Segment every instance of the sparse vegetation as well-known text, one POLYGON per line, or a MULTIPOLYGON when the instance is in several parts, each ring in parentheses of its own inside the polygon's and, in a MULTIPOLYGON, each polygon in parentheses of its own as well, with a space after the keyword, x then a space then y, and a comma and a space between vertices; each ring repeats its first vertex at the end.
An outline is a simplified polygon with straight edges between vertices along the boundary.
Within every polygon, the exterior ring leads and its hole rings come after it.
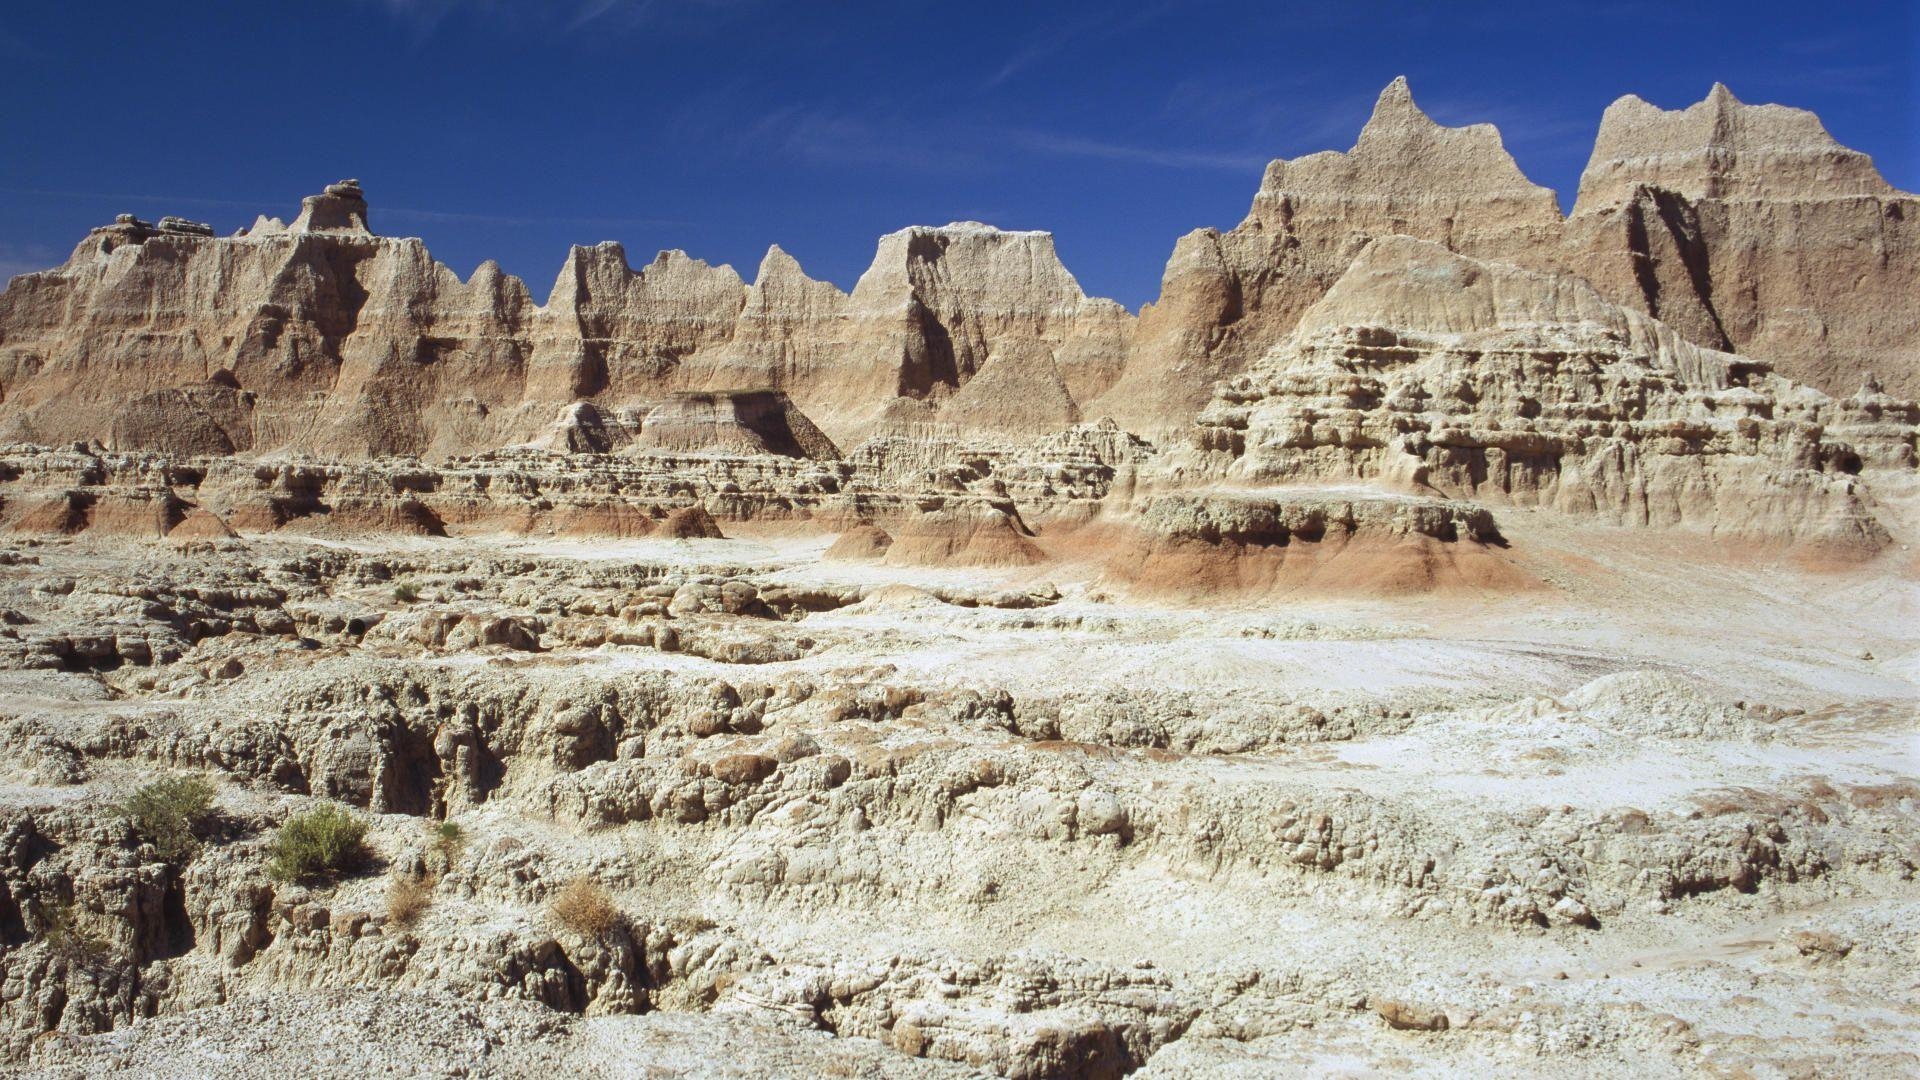
POLYGON ((564 927, 585 937, 601 937, 615 928, 620 918, 620 913, 607 889, 596 880, 585 876, 574 878, 565 885, 550 903, 551 915, 564 927))
POLYGON ((49 905, 42 910, 39 937, 53 953, 72 962, 98 961, 110 951, 110 944, 98 935, 85 929, 79 922, 77 904, 69 900, 49 905))
POLYGON ((196 776, 173 776, 147 783, 120 804, 119 811, 130 822, 137 834, 153 846, 162 859, 170 863, 182 863, 191 859, 199 850, 201 834, 214 819, 213 803, 216 789, 207 778, 196 776))
POLYGON ((396 873, 390 881, 386 897, 387 916, 390 922, 403 927, 412 926, 432 905, 434 880, 431 876, 408 873, 402 874, 396 873))
POLYGON ((275 880, 303 882, 337 877, 364 864, 368 853, 365 844, 366 823, 345 808, 334 804, 325 804, 289 819, 279 829, 269 848, 268 872, 275 880))
POLYGON ((396 601, 406 604, 412 604, 418 601, 420 597, 420 589, 417 583, 409 580, 396 584, 393 590, 393 596, 396 601))
POLYGON ((465 848, 466 836, 464 829, 453 821, 429 822, 427 826, 431 860, 437 862, 439 873, 451 872, 465 848))
POLYGON ((458 823, 450 821, 436 823, 432 828, 433 841, 437 850, 450 860, 455 857, 464 847, 466 839, 464 829, 458 823))

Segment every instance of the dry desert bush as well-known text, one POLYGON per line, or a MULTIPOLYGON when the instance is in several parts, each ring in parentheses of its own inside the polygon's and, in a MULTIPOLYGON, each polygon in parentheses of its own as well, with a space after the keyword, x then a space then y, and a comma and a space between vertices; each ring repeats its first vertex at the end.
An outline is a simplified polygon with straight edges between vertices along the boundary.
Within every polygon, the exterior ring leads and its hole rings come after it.
POLYGON ((396 925, 404 927, 413 926, 431 905, 433 898, 432 891, 434 882, 430 877, 409 873, 396 873, 390 882, 386 896, 386 908, 389 921, 396 925))
POLYGON ((563 927, 583 936, 600 937, 614 929, 620 919, 620 913, 607 889, 596 880, 586 877, 576 877, 567 883, 550 902, 550 911, 555 920, 563 927))

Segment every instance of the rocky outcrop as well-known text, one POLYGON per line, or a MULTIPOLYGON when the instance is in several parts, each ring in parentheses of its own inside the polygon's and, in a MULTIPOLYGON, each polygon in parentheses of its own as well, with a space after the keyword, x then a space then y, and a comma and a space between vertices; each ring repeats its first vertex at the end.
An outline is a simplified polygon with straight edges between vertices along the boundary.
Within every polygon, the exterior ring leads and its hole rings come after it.
POLYGON ((292 225, 264 218, 235 238, 167 218, 157 227, 128 216, 91 233, 62 268, 18 278, 0 299, 0 433, 43 444, 99 439, 116 448, 193 453, 319 452, 331 457, 448 456, 531 442, 568 450, 605 450, 629 443, 649 412, 684 392, 784 391, 834 439, 927 419, 1035 435, 1067 426, 1118 373, 1132 319, 1117 303, 1085 297, 1043 233, 1009 233, 974 223, 907 230, 882 238, 874 263, 851 295, 806 277, 792 257, 772 248, 751 287, 733 271, 670 250, 636 271, 618 243, 573 248, 543 306, 519 280, 484 262, 466 282, 432 259, 419 240, 375 236, 358 182, 343 181, 308 199, 292 225), (947 415, 941 406, 985 370, 993 376, 947 415))
MULTIPOLYGON (((1398 79, 1383 92, 1353 148, 1273 162, 1242 224, 1180 239, 1158 299, 1136 320, 1117 304, 1085 295, 1046 235, 965 222, 889 233, 851 293, 812 278, 774 246, 749 285, 732 269, 669 250, 636 270, 618 243, 572 248, 544 303, 490 262, 463 282, 414 240, 376 236, 362 187, 344 180, 307 199, 291 225, 267 217, 232 238, 172 217, 153 224, 127 215, 91 233, 62 268, 19 277, 0 298, 0 438, 196 461, 267 456, 315 459, 252 489, 215 465, 207 510, 237 530, 388 525, 428 535, 465 526, 642 536, 691 501, 723 520, 820 518, 833 529, 873 520, 902 543, 889 557, 962 553, 983 536, 992 562, 1037 558, 1030 531, 1124 507, 1144 470, 1149 488, 1363 478, 1408 490, 1744 536, 1878 544, 1858 471, 1914 468, 1916 281, 1915 200, 1888 187, 1865 156, 1837 145, 1807 112, 1739 103, 1723 88, 1681 113, 1627 97, 1608 110, 1572 216, 1522 173, 1492 127, 1435 124, 1398 79), (619 463, 564 466, 538 453, 620 456, 619 463), (356 458, 403 464, 328 471, 356 458), (417 461, 451 466, 429 483, 417 461)), ((169 504, 144 479, 125 514, 117 484, 74 482, 2 511, 15 529, 66 534, 118 518, 162 534, 206 496, 173 488, 169 504)))
POLYGON ((764 453, 792 457, 831 459, 839 457, 838 448, 779 391, 739 391, 731 392, 680 392, 648 413, 641 426, 636 446, 678 452, 710 450, 727 453, 764 453))
POLYGON ((1056 256, 1052 236, 1043 232, 1006 232, 975 222, 958 222, 939 229, 913 228, 882 237, 875 261, 856 286, 850 300, 863 317, 877 321, 895 320, 922 330, 924 345, 901 369, 901 389, 909 395, 936 395, 941 387, 960 388, 989 365, 997 352, 1029 345, 1022 363, 1043 371, 1050 369, 1074 401, 1087 401, 1100 394, 1118 373, 1121 350, 1132 320, 1116 302, 1087 298, 1056 256))
POLYGON ((1301 589, 1322 593, 1399 594, 1465 590, 1503 592, 1530 589, 1539 582, 1509 563, 1499 550, 1505 543, 1490 511, 1470 503, 1381 493, 1354 494, 1226 489, 1150 496, 1142 500, 1129 529, 1104 544, 1112 551, 1106 565, 1109 578, 1137 590, 1195 598, 1274 595, 1301 589))
MULTIPOLYGON (((1338 626, 1276 618, 1273 605, 1187 611, 1087 599, 1040 583, 1011 587, 801 577, 802 564, 726 568, 459 548, 266 542, 113 564, 88 544, 4 544, 0 665, 15 692, 0 725, 0 1056, 10 1065, 163 1073, 166 1047, 201 1074, 236 1052, 291 1056, 271 1002, 330 1000, 341 1031, 404 1032, 420 1054, 350 1056, 337 1074, 483 1067, 512 1074, 552 1068, 511 1057, 592 1018, 586 1061, 660 1062, 660 1050, 610 1043, 628 1020, 669 1017, 734 1032, 737 1065, 769 1036, 724 1025, 753 1017, 845 1052, 764 1072, 902 1074, 918 1059, 1006 1077, 1116 1077, 1205 1044, 1230 1057, 1337 1026, 1342 1044, 1404 1061, 1407 1033, 1447 1031, 1475 1055, 1502 1052, 1527 1031, 1514 1070, 1564 1041, 1592 1066, 1628 1060, 1675 1021, 1666 1011, 1595 1011, 1590 994, 1685 1010, 1701 1024, 1759 1007, 1723 1001, 1761 981, 1791 1009, 1813 999, 1880 1010, 1909 984, 1915 783, 1899 748, 1908 702, 1850 698, 1816 714, 1751 700, 1758 651, 1750 628, 1685 625, 1628 652, 1612 641, 1639 627, 1541 593, 1438 633, 1340 606, 1338 626), (273 870, 279 827, 322 803, 366 827, 364 864, 296 882, 273 870), (144 628, 162 647, 60 666, 23 662, 24 647, 86 623, 144 628), (144 784, 185 773, 206 776, 214 802, 183 838, 124 807, 144 784), (1751 956, 1654 959, 1677 934, 1739 936, 1751 956), (1726 671, 1653 657, 1683 634, 1722 635, 1726 671), (556 902, 583 878, 601 890, 605 917, 583 925, 556 902), (1310 956, 1242 925, 1311 925, 1310 956), (1473 964, 1499 949, 1511 974, 1473 964)), ((1493 567, 1501 539, 1484 507, 1429 498, 1206 491, 1145 499, 1139 520, 1165 541, 1163 582, 1195 547, 1239 546, 1233 579, 1246 586, 1382 569, 1368 540, 1424 545, 1441 577, 1493 567)), ((1612 588, 1728 588, 1683 562, 1593 571, 1612 588)), ((1900 1066, 1908 1043, 1897 1029, 1823 1058, 1900 1066)), ((1852 613, 1848 600, 1776 600, 1781 630, 1852 613)), ((1835 677, 1834 647, 1798 638, 1789 663, 1835 677)))
POLYGON ((1398 237, 1375 240, 1284 343, 1224 387, 1200 419, 1198 442, 1215 469, 1239 483, 1291 484, 1361 480, 1485 503, 1542 506, 1632 525, 1688 526, 1743 539, 1812 541, 1870 553, 1888 541, 1857 479, 1864 453, 1875 460, 1912 460, 1912 436, 1891 433, 1885 443, 1863 428, 1865 451, 1828 436, 1827 424, 1848 410, 1822 394, 1768 373, 1764 364, 1692 345, 1663 323, 1609 302, 1583 281, 1468 258, 1431 243, 1398 237))
POLYGON ((1419 110, 1403 77, 1385 88, 1352 150, 1320 153, 1269 164, 1247 218, 1229 232, 1203 228, 1180 239, 1168 263, 1159 301, 1142 314, 1122 379, 1094 408, 1145 434, 1169 431, 1199 411, 1218 382, 1235 374, 1290 332, 1299 318, 1338 279, 1369 236, 1409 235, 1479 255, 1553 246, 1561 221, 1553 192, 1527 181, 1490 124, 1447 129, 1419 110))
POLYGON ((1270 164, 1248 217, 1229 232, 1202 229, 1180 239, 1166 267, 1160 299, 1142 312, 1123 377, 1088 413, 1114 416, 1131 429, 1152 435, 1177 429, 1227 380, 1286 337, 1370 239, 1391 234, 1426 240, 1466 255, 1586 278, 1609 300, 1660 318, 1695 344, 1768 360, 1784 375, 1835 394, 1850 393, 1872 372, 1897 396, 1920 397, 1920 316, 1907 298, 1920 293, 1919 202, 1885 183, 1866 156, 1836 144, 1811 113, 1777 106, 1746 106, 1718 85, 1704 102, 1670 113, 1629 95, 1608 109, 1571 218, 1563 220, 1552 192, 1525 179, 1490 125, 1442 128, 1416 107, 1403 78, 1386 88, 1353 149, 1270 164))
POLYGON ((1783 374, 1837 395, 1852 392, 1870 372, 1899 396, 1920 397, 1920 311, 1911 300, 1920 293, 1920 199, 1896 190, 1881 177, 1868 156, 1837 144, 1811 112, 1774 105, 1746 106, 1718 83, 1706 99, 1681 111, 1665 111, 1629 94, 1608 107, 1570 219, 1563 267, 1590 277, 1614 298, 1631 303, 1683 329, 1693 341, 1768 360, 1783 374))

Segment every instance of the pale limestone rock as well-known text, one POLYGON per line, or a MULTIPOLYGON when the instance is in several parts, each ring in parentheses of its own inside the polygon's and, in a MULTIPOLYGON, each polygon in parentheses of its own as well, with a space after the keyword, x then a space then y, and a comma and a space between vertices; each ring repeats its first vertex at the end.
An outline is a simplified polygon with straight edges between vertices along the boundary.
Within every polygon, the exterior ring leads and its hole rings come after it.
POLYGON ((1489 125, 1447 129, 1426 118, 1401 79, 1385 89, 1353 149, 1272 163, 1246 220, 1228 233, 1199 229, 1178 242, 1157 301, 1136 321, 1114 303, 1084 296, 1043 232, 1006 232, 973 222, 907 229, 884 237, 852 295, 812 278, 775 246, 753 281, 674 251, 635 271, 617 244, 574 249, 543 306, 490 262, 463 283, 414 241, 373 236, 363 189, 345 180, 308 199, 291 226, 263 216, 240 236, 219 240, 176 218, 153 225, 128 215, 90 234, 61 269, 19 277, 0 301, 0 432, 41 442, 111 438, 116 445, 440 457, 532 442, 593 450, 626 441, 550 439, 553 418, 585 401, 607 416, 643 416, 674 392, 781 389, 841 445, 923 423, 1033 436, 1102 414, 1156 438, 1180 432, 1219 384, 1284 339, 1371 237, 1406 234, 1475 256, 1586 278, 1609 300, 1653 315, 1695 344, 1770 360, 1784 374, 1844 395, 1871 369, 1896 396, 1915 394, 1916 346, 1914 200, 1887 187, 1864 156, 1836 145, 1809 113, 1739 103, 1722 87, 1693 108, 1670 114, 1631 97, 1607 111, 1574 216, 1562 222, 1551 193, 1524 178, 1489 125), (233 403, 178 409, 215 376, 229 379, 233 403))
POLYGON ((1695 202, 1713 199, 1827 199, 1866 196, 1890 197, 1899 194, 1880 175, 1868 156, 1838 144, 1812 112, 1778 105, 1748 105, 1739 101, 1725 85, 1716 82, 1705 99, 1683 110, 1665 111, 1630 93, 1613 102, 1603 114, 1596 143, 1580 184, 1575 213, 1626 200, 1636 184, 1662 188, 1695 202))

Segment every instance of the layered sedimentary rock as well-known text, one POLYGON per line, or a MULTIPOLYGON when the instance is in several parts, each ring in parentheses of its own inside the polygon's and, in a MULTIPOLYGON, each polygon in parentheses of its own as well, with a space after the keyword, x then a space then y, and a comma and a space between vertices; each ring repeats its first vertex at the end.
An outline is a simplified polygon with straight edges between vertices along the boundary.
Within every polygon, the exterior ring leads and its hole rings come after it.
POLYGON ((1838 395, 1851 393, 1870 372, 1900 396, 1920 394, 1920 200, 1887 184, 1866 155, 1839 145, 1811 112, 1774 105, 1746 106, 1718 83, 1706 99, 1684 110, 1665 111, 1629 94, 1607 109, 1569 221, 1564 268, 1585 275, 1611 294, 1681 328, 1696 342, 1768 360, 1783 374, 1838 395))
POLYGON ((1142 313, 1125 374, 1110 394, 1094 406, 1137 431, 1164 431, 1187 420, 1205 403, 1217 381, 1237 373, 1290 332, 1302 313, 1333 285, 1369 236, 1392 234, 1414 236, 1478 255, 1552 246, 1561 221, 1553 192, 1528 181, 1489 124, 1447 129, 1420 112, 1404 79, 1396 79, 1381 95, 1355 146, 1345 153, 1329 151, 1269 164, 1247 218, 1229 232, 1203 228, 1181 238, 1168 262, 1158 302, 1142 313))
POLYGON ((682 452, 708 450, 735 453, 764 453, 792 457, 827 459, 840 457, 837 447, 795 407, 783 392, 773 391, 735 391, 731 392, 682 392, 652 409, 642 423, 637 442, 638 447, 682 452))
POLYGON ((1865 359, 1912 346, 1912 327, 1825 283, 1836 272, 1870 293, 1905 281, 1897 243, 1870 274, 1835 236, 1907 204, 1798 117, 1715 99, 1685 114, 1616 109, 1578 212, 1566 221, 1483 128, 1439 128, 1395 84, 1354 150, 1275 164, 1242 228, 1183 240, 1165 299, 1140 320, 1082 293, 1045 236, 963 224, 893 233, 850 294, 770 249, 754 280, 672 251, 635 270, 617 244, 575 249, 544 303, 489 263, 463 282, 412 241, 376 237, 360 185, 345 181, 234 238, 182 219, 120 219, 0 298, 0 433, 33 441, 0 447, 0 1069, 51 1075, 805 1075, 1074 1077, 1368 1074, 1890 1075, 1920 1074, 1911 928, 1920 923, 1920 781, 1911 748, 1920 641, 1912 615, 1920 406, 1865 359), (1826 353, 1780 329, 1796 310, 1819 314, 1826 353))
MULTIPOLYGON (((250 461, 227 454, 200 457, 18 446, 0 450, 0 534, 38 538, 79 535, 191 540, 225 527, 250 536, 274 532, 335 537, 372 532, 439 537, 459 532, 575 537, 703 536, 722 531, 717 523, 807 527, 834 532, 872 522, 904 541, 890 559, 898 563, 955 561, 971 565, 1038 562, 1034 529, 1071 528, 1092 519, 1144 459, 1145 446, 1110 427, 1080 427, 1032 442, 966 441, 926 434, 871 440, 849 459, 837 459, 819 433, 797 435, 780 414, 760 414, 743 423, 719 395, 691 395, 666 418, 650 417, 640 442, 617 454, 562 454, 532 448, 501 451, 430 465, 401 457, 362 462, 250 461), (694 451, 671 451, 669 442, 698 443, 694 451), (661 445, 641 445, 657 434, 661 445)), ((735 396, 777 401, 777 393, 735 396)))
POLYGON ((1142 312, 1124 377, 1092 410, 1146 433, 1177 429, 1227 379, 1286 337, 1369 239, 1386 235, 1414 236, 1465 254, 1586 278, 1609 299, 1660 318, 1696 344, 1765 359, 1789 377, 1844 396, 1872 372, 1896 395, 1920 396, 1920 245, 1915 224, 1920 202, 1885 183, 1867 156, 1838 145, 1810 112, 1780 107, 1743 105, 1721 86, 1688 110, 1667 113, 1629 95, 1608 108, 1571 217, 1563 220, 1552 192, 1525 179, 1490 125, 1443 128, 1417 108, 1403 79, 1384 90, 1354 149, 1273 162, 1246 219, 1227 233, 1205 228, 1180 239, 1166 267, 1159 301, 1142 312))
POLYGON ((1296 484, 1363 480, 1488 503, 1547 507, 1632 525, 1686 525, 1737 538, 1818 541, 1871 552, 1887 541, 1859 486, 1864 457, 1906 468, 1914 459, 1913 431, 1861 429, 1862 448, 1828 436, 1827 427, 1850 410, 1825 395, 1769 373, 1762 363, 1692 345, 1664 323, 1609 302, 1584 281, 1469 258, 1428 242, 1393 236, 1373 242, 1284 342, 1224 387, 1200 419, 1201 456, 1236 483, 1296 484))
POLYGON ((1143 499, 1130 527, 1104 539, 1109 579, 1133 589, 1193 598, 1217 598, 1290 592, 1392 594, 1465 590, 1504 592, 1531 589, 1539 583, 1509 562, 1500 549, 1506 544, 1489 510, 1469 502, 1383 493, 1319 492, 1226 489, 1153 495, 1143 499))
POLYGON ((618 243, 573 248, 544 304, 490 261, 463 282, 415 240, 375 236, 361 187, 349 180, 307 200, 293 225, 263 218, 242 235, 222 239, 168 220, 158 228, 128 217, 92 233, 62 268, 19 278, 0 299, 0 425, 9 437, 45 442, 99 439, 119 448, 205 453, 307 450, 335 456, 454 455, 530 441, 598 450, 596 435, 552 429, 613 424, 612 441, 677 391, 727 392, 765 387, 786 392, 835 437, 852 439, 892 423, 941 419, 941 405, 984 370, 992 376, 954 414, 961 422, 988 413, 993 428, 1038 433, 1066 426, 1117 374, 1132 319, 1117 303, 1085 297, 1043 233, 1008 233, 975 223, 905 230, 882 239, 873 265, 850 295, 806 277, 794 259, 772 248, 751 287, 733 271, 670 250, 636 271, 618 243), (1036 385, 1051 395, 1036 409, 1025 400, 1036 385))
MULTIPOLYGON (((1362 481, 1413 493, 1551 508, 1620 522, 1872 549, 1884 541, 1861 471, 1913 469, 1917 343, 1914 199, 1890 189, 1865 156, 1837 145, 1807 112, 1739 103, 1723 88, 1681 113, 1626 97, 1608 111, 1572 217, 1522 173, 1490 125, 1448 128, 1429 119, 1400 79, 1385 89, 1353 149, 1273 162, 1242 224, 1180 239, 1158 300, 1136 320, 1117 304, 1085 295, 1046 235, 964 222, 889 233, 851 293, 812 278, 774 246, 749 284, 732 269, 669 250, 636 270, 618 243, 573 248, 544 301, 490 262, 463 281, 414 240, 379 237, 361 185, 345 180, 306 200, 290 225, 267 217, 232 238, 185 220, 122 218, 91 233, 62 268, 17 278, 0 298, 0 437, 134 455, 154 451, 217 478, 223 456, 301 458, 267 495, 209 509, 234 528, 382 525, 425 534, 488 523, 535 533, 646 535, 691 499, 724 518, 813 518, 834 529, 872 519, 900 543, 890 557, 966 552, 980 535, 996 560, 1028 561, 1046 548, 1031 530, 1140 511, 1134 496, 1194 486, 1362 481), (338 462, 372 458, 403 464, 340 470, 338 462)), ((198 491, 77 482, 0 511, 17 528, 65 533, 136 518, 158 535, 201 506, 198 491), (122 494, 160 517, 117 510, 122 494)))

